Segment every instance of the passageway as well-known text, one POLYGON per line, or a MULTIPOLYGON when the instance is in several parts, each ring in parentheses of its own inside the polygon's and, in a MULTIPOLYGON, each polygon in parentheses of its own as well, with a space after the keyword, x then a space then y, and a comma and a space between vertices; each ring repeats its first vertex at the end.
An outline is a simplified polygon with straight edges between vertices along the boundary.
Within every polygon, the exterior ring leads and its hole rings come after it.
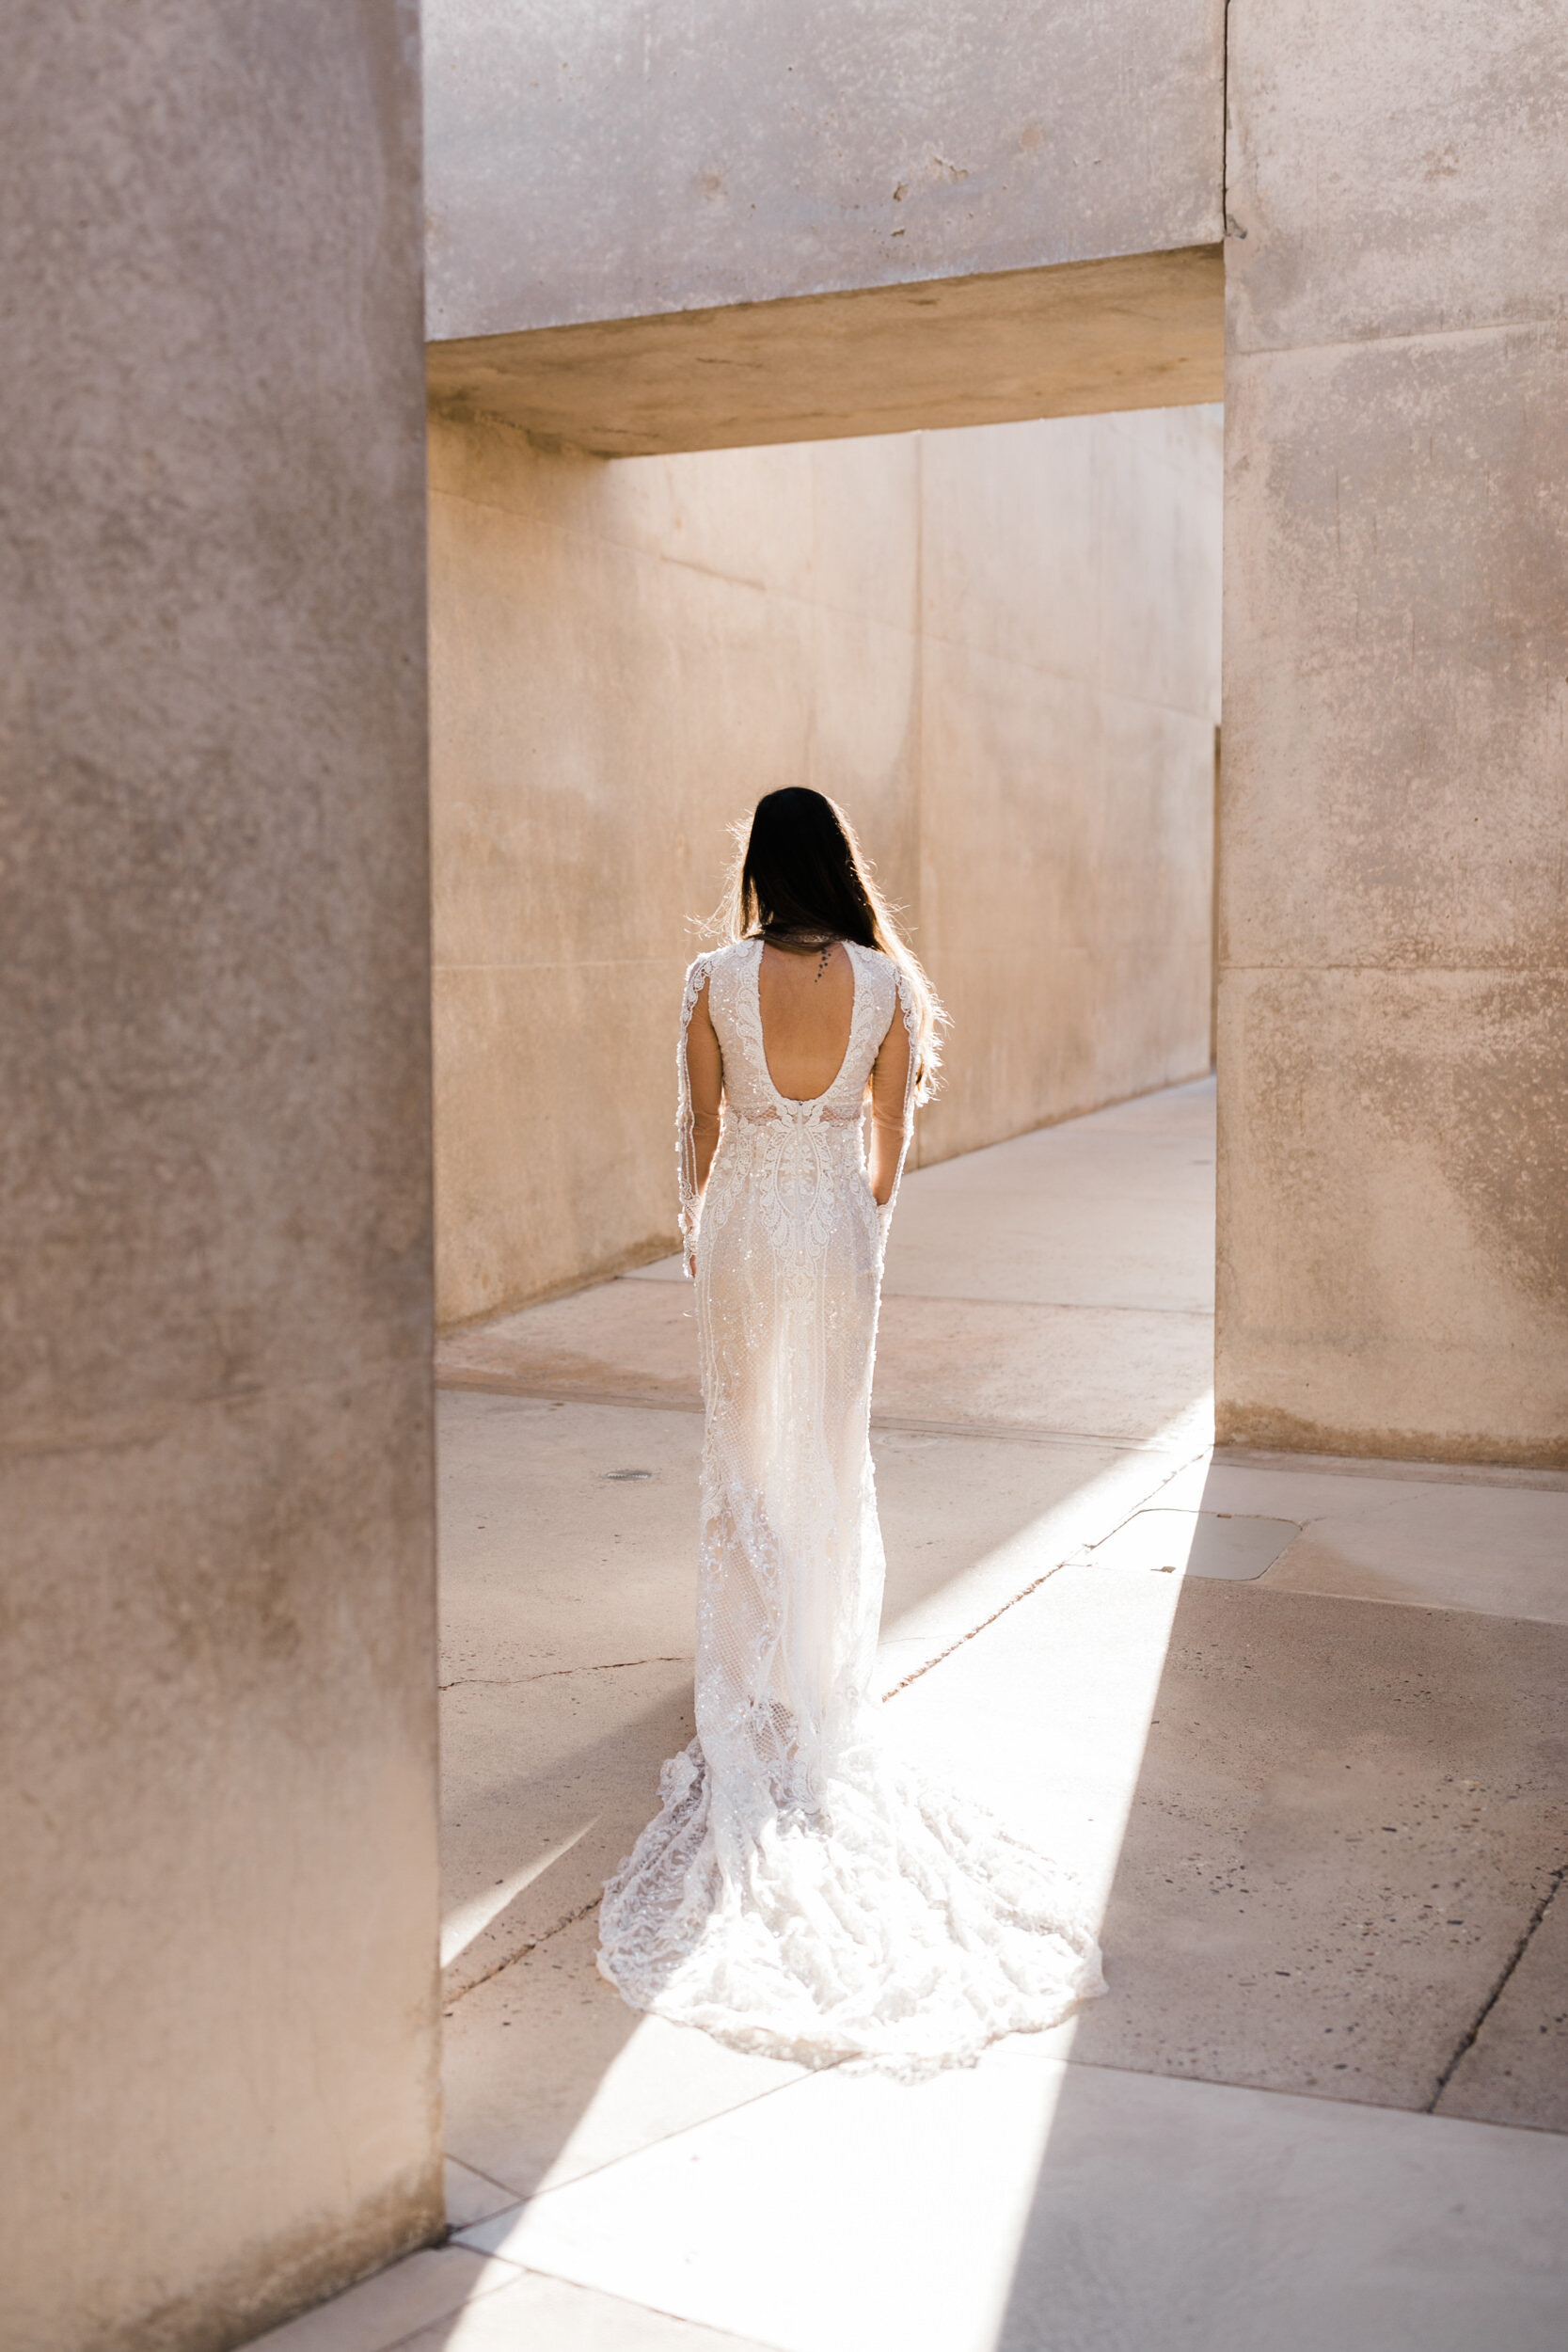
POLYGON ((892 1736, 1086 1875, 1103 1901, 1111 1997, 1054 2034, 997 2044, 977 2068, 912 2089, 746 2057, 627 2010, 594 1971, 597 1887, 653 1808, 657 1763, 689 1737, 698 1405, 690 1292, 670 1262, 458 1335, 443 1346, 448 2120, 454 2245, 418 2257, 274 2340, 293 2352, 486 2346, 779 2347, 784 2352, 1257 2351, 1259 2297, 1269 2297, 1269 2350, 1556 2344, 1568 2273, 1560 2226, 1568 2166, 1568 1918, 1556 1891, 1567 1848, 1549 1774, 1568 1634, 1558 1568, 1568 1544, 1568 1478, 1212 1455, 1212 1085, 1202 1081, 921 1170, 909 1180, 889 1256, 874 1440, 890 1563, 883 1660, 892 1736))
POLYGON ((214 2352, 368 2280, 292 2329, 289 2352, 735 2345, 785 2352, 1436 2352, 1568 2344, 1568 1840, 1549 1790, 1568 1635, 1568 1113, 1560 766, 1568 660, 1568 76, 1551 9, 1177 0, 398 7, 125 0, 17 16, 1 88, 17 228, 7 239, 5 991, 5 2080, 7 2352, 214 2352), (668 1050, 683 970, 745 806, 800 782, 843 797, 956 1023, 894 1253, 876 1438, 893 1560, 885 1663, 891 1736, 957 1772, 1101 1888, 1113 1994, 1078 2026, 917 2090, 756 2065, 629 2017, 593 1976, 594 1902, 688 1724, 696 1410, 687 1295, 641 1262, 670 1223, 668 1050), (434 1968, 438 1863, 432 1342, 446 1348, 447 1983, 434 1968), (1127 1101, 1208 1066, 1221 1070, 1215 1427, 1243 1455, 1208 1453, 1204 1095, 1127 1101), (456 2237, 445 2236, 437 2080, 445 2007, 456 2237))

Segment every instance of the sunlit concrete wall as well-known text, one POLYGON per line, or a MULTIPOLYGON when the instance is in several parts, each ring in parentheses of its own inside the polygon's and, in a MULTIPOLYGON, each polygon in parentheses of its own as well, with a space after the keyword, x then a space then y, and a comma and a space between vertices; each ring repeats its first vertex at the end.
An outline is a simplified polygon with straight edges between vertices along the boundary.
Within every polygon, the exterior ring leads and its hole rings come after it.
POLYGON ((944 1095, 922 1119, 920 1155, 940 1158, 1209 1067, 1211 855, 1218 661, 1220 425, 1217 410, 1193 409, 615 463, 539 449, 511 427, 436 420, 432 446, 432 601, 439 1313, 448 1322, 477 1316, 662 1252, 673 1233, 673 1050, 682 974, 719 897, 734 826, 765 790, 807 781, 847 804, 955 1017, 944 1095))
POLYGON ((1219 1402, 1221 1434, 1253 1443, 1369 1454, 1568 1464, 1568 167, 1561 135, 1568 75, 1560 13, 1533 0, 1357 8, 1348 0, 1232 0, 1229 291, 1219 1402))
POLYGON ((11 16, 0 88, 7 419, 0 443, 0 596, 7 648, 0 817, 0 1057, 5 1204, 0 1226, 0 2338, 8 2352, 218 2352, 439 2228, 429 1373, 430 1265, 420 214, 414 9, 328 0, 90 0, 11 16))

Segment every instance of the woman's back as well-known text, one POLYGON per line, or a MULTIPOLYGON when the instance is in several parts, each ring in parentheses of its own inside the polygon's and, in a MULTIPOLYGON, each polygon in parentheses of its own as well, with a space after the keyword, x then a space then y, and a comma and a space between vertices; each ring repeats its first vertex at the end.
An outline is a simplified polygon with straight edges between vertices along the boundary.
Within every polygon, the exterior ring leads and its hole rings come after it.
POLYGON ((854 975, 848 952, 840 941, 822 950, 785 951, 769 943, 763 946, 757 978, 758 999, 768 1072, 776 1091, 786 1100, 807 1103, 828 1092, 840 1073, 849 1042, 855 993, 854 975))
POLYGON ((808 959, 775 951, 754 935, 698 959, 689 971, 683 1021, 690 1024, 682 1055, 695 1129, 717 1141, 721 1089, 729 1111, 743 1120, 858 1124, 869 1080, 881 1117, 895 1118, 901 1156, 911 1057, 895 963, 881 951, 841 941, 831 944, 825 964, 818 949, 808 959))

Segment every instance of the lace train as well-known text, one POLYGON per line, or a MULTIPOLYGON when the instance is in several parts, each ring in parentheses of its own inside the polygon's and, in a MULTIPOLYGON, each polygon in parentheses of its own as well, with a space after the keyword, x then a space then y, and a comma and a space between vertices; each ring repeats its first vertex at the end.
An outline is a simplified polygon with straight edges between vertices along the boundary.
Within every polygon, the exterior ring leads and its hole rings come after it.
POLYGON ((910 2078, 973 2058, 997 2036, 1044 2028, 1104 1989, 1093 1931, 1075 1886, 978 1807, 917 1777, 870 1741, 845 1759, 818 1811, 778 1811, 747 1824, 723 1817, 696 1742, 663 1768, 660 1811, 605 1893, 602 1969, 633 2006, 703 2028, 730 2046, 817 2067, 858 2058, 910 2078))

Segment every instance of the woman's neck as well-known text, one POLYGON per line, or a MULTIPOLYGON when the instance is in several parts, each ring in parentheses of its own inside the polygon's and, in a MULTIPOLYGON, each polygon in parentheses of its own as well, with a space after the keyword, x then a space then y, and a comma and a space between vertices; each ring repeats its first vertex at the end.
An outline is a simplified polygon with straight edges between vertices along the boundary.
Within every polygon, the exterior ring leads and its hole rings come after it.
POLYGON ((759 933, 765 943, 787 952, 818 953, 825 945, 835 944, 840 935, 829 927, 787 926, 763 925, 759 933))

